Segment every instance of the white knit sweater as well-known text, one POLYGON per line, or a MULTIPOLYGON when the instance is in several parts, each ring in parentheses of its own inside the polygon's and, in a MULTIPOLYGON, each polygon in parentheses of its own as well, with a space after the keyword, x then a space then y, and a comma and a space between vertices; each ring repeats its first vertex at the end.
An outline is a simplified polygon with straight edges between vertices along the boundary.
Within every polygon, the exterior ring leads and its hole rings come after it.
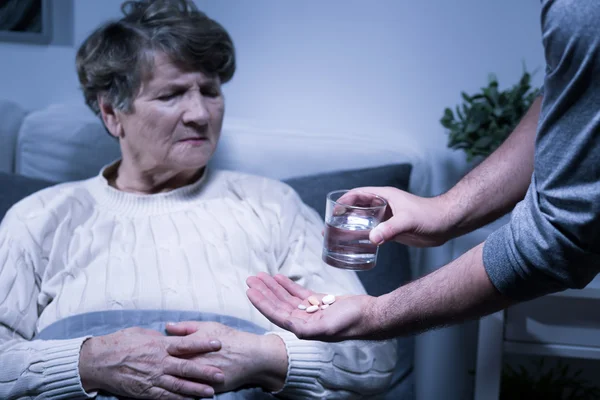
POLYGON ((274 326, 253 307, 246 297, 246 278, 261 271, 271 274, 282 273, 314 291, 337 294, 365 292, 355 273, 326 266, 321 260, 321 221, 316 212, 305 205, 289 186, 274 180, 227 171, 209 171, 196 183, 169 192, 151 195, 140 195, 122 192, 110 187, 102 174, 85 181, 62 184, 38 192, 14 205, 0 224, 0 399, 9 399, 26 397, 56 399, 87 398, 78 374, 79 351, 84 338, 65 340, 31 340, 37 332, 60 319, 85 312, 120 309, 147 309, 201 311, 230 315, 250 321, 279 335, 286 344, 289 360, 288 376, 281 397, 308 398, 346 398, 369 397, 389 383, 396 359, 395 345, 391 342, 347 342, 336 344, 300 340, 274 326))

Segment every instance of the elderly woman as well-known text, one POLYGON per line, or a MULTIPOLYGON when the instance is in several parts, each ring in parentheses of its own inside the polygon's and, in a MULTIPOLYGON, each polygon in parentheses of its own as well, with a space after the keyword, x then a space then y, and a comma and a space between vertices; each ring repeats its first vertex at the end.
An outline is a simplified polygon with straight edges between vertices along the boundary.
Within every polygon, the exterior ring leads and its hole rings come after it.
POLYGON ((235 68, 233 45, 229 36, 220 25, 183 0, 126 2, 123 6, 124 18, 98 28, 82 45, 77 54, 77 69, 87 105, 101 117, 109 133, 120 142, 122 157, 89 180, 56 185, 36 193, 13 206, 0 225, 0 399, 33 398, 73 399, 100 396, 173 399, 213 396, 214 392, 237 398, 370 398, 387 387, 396 362, 395 347, 391 342, 350 342, 334 344, 301 340, 269 323, 247 300, 245 279, 251 275, 281 273, 313 291, 328 293, 365 293, 355 273, 327 267, 320 261, 321 221, 287 185, 273 180, 231 172, 210 170, 206 167, 218 144, 224 113, 224 99, 220 86, 232 78, 235 68))

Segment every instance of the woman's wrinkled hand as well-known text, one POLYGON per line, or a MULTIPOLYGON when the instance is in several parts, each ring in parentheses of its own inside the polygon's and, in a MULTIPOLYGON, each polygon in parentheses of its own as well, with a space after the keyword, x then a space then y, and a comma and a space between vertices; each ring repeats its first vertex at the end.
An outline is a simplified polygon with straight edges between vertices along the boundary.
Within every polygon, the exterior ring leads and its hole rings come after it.
POLYGON ((220 342, 212 337, 201 338, 196 336, 176 337, 165 336, 156 331, 140 328, 129 328, 104 336, 92 337, 83 343, 80 354, 79 369, 83 387, 88 392, 101 390, 115 395, 136 399, 160 399, 177 400, 212 397, 214 393, 213 385, 223 383, 223 375, 220 369, 210 365, 201 365, 188 358, 200 354, 209 354, 220 350, 221 346, 220 342))
POLYGON ((222 344, 221 350, 217 352, 201 354, 189 358, 201 366, 211 366, 216 367, 223 371, 225 378, 223 383, 214 387, 218 393, 234 390, 243 387, 261 387, 266 390, 273 391, 280 389, 284 384, 287 373, 287 352, 283 342, 277 335, 258 335, 238 330, 216 322, 199 321, 186 321, 167 325, 167 332, 172 335, 185 335, 203 340, 213 337, 217 337, 222 344))

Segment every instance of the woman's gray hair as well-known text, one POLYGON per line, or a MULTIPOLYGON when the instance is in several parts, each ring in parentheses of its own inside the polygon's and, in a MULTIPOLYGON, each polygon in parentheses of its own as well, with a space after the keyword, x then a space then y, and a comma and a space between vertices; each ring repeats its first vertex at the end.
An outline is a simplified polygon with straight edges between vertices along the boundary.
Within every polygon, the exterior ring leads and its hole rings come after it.
POLYGON ((155 52, 164 53, 175 63, 194 71, 200 71, 211 76, 219 76, 221 83, 229 82, 235 71, 235 53, 233 43, 227 31, 218 23, 199 11, 191 0, 136 0, 124 2, 121 7, 124 17, 119 20, 106 23, 93 32, 79 48, 76 58, 76 68, 86 103, 98 116, 100 112, 98 98, 102 97, 115 108, 124 112, 131 111, 132 101, 137 94, 143 81, 152 71, 155 52))

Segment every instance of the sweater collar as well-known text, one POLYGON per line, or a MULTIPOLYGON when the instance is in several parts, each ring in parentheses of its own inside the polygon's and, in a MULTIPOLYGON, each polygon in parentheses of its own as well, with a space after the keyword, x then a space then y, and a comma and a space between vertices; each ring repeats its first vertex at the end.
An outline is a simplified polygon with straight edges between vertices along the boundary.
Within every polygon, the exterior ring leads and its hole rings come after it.
POLYGON ((91 190, 92 194, 101 206, 120 214, 137 215, 152 215, 163 214, 188 208, 194 205, 199 198, 201 193, 205 190, 212 174, 206 166, 204 172, 195 182, 170 191, 153 194, 144 194, 124 192, 111 186, 106 177, 106 171, 115 168, 120 161, 118 160, 102 168, 99 174, 91 180, 91 190))

